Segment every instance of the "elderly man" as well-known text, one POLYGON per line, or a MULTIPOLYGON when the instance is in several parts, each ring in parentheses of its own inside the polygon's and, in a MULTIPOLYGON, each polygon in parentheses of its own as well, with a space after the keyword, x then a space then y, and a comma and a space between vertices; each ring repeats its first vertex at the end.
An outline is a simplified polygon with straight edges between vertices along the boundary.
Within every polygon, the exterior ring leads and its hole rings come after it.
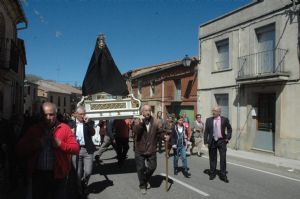
POLYGON ((85 107, 79 106, 76 110, 75 117, 75 121, 71 121, 69 124, 71 128, 75 135, 76 139, 80 146, 80 150, 79 155, 73 156, 72 159, 73 165, 77 174, 77 180, 78 190, 80 194, 87 194, 87 187, 90 176, 92 172, 93 164, 93 154, 96 149, 94 145, 92 140, 92 136, 95 135, 94 124, 93 126, 93 121, 86 121, 85 113, 85 107))
POLYGON ((220 158, 220 179, 227 183, 229 182, 226 175, 226 157, 227 145, 230 139, 231 139, 232 129, 228 119, 225 117, 220 116, 221 112, 221 108, 217 106, 212 109, 212 113, 213 117, 208 118, 206 121, 204 135, 204 144, 208 145, 209 152, 210 168, 210 180, 214 179, 216 175, 217 157, 217 149, 219 150, 220 158), (226 128, 227 129, 227 133, 225 133, 226 128))
POLYGON ((28 158, 28 166, 29 172, 32 176, 32 198, 35 199, 47 198, 58 199, 64 199, 65 197, 66 182, 71 166, 70 162, 72 154, 79 154, 79 146, 71 130, 68 125, 58 122, 56 117, 57 115, 57 109, 55 104, 46 101, 42 106, 43 114, 43 121, 30 127, 27 132, 17 145, 17 152, 19 157, 28 158))
MULTIPOLYGON (((161 122, 151 116, 151 107, 148 105, 143 105, 141 109, 142 117, 138 123, 133 128, 133 132, 135 136, 135 158, 137 171, 139 182, 139 187, 142 194, 146 194, 146 189, 150 187, 149 181, 157 166, 157 160, 156 151, 157 153, 156 147, 159 136, 162 136, 163 129, 162 128, 161 122), (147 161, 147 167, 146 163, 147 161)), ((169 136, 165 136, 165 139, 169 139, 169 136)))

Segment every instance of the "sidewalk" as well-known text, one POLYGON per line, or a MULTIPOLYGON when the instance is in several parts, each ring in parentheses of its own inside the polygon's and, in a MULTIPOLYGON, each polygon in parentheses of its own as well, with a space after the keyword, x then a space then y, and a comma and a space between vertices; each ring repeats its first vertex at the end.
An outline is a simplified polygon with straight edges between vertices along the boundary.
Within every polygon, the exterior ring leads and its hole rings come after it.
MULTIPOLYGON (((250 151, 236 150, 229 148, 227 148, 227 154, 228 156, 240 158, 250 160, 274 165, 278 167, 284 167, 288 169, 291 169, 300 171, 300 161, 281 157, 275 156, 272 154, 270 154, 258 151, 250 151)), ((207 152, 208 155, 208 149, 205 147, 203 147, 202 150, 207 152)))

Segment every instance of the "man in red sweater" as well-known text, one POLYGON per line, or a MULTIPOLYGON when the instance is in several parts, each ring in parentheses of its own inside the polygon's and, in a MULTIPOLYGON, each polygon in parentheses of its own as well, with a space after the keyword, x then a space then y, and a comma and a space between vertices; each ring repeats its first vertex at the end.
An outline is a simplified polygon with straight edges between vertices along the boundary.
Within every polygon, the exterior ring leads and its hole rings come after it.
POLYGON ((46 101, 42 106, 43 114, 43 120, 29 128, 29 129, 17 145, 17 152, 20 158, 24 158, 28 160, 28 171, 32 178, 32 199, 50 198, 53 199, 64 199, 65 197, 66 182, 71 166, 71 155, 74 154, 78 155, 80 148, 69 126, 63 123, 58 122, 56 117, 57 115, 57 109, 55 104, 46 101))

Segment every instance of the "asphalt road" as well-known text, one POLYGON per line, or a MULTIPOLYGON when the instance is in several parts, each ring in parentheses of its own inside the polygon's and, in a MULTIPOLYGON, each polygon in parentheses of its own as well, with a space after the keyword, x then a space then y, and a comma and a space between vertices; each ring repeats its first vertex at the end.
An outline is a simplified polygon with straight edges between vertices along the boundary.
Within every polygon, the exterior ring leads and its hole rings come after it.
POLYGON ((88 197, 90 199, 106 198, 107 199, 143 198, 148 199, 167 198, 192 199, 197 198, 217 199, 222 198, 239 199, 243 198, 264 199, 298 199, 300 196, 300 172, 296 170, 292 171, 288 171, 288 169, 279 167, 270 164, 264 164, 239 158, 227 157, 227 166, 229 183, 225 183, 217 177, 213 180, 209 180, 209 177, 206 171, 209 167, 209 162, 206 153, 203 157, 192 156, 188 157, 188 163, 192 175, 191 178, 186 178, 180 173, 176 176, 173 175, 173 156, 168 159, 170 177, 168 185, 168 191, 166 191, 165 179, 166 169, 166 162, 164 154, 158 154, 158 166, 151 180, 151 184, 152 188, 148 190, 146 195, 141 194, 138 187, 138 180, 135 167, 134 154, 131 147, 128 154, 128 158, 122 168, 118 168, 117 161, 115 158, 116 154, 114 150, 109 150, 102 155, 103 164, 95 168, 90 180, 89 187, 90 193, 88 197))

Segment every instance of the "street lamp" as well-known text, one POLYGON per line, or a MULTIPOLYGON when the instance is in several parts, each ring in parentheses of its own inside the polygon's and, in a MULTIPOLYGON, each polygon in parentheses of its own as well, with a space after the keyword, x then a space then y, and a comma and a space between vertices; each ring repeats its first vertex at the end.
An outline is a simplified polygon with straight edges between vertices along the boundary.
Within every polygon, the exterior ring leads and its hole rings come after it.
POLYGON ((185 55, 184 59, 182 61, 183 66, 186 67, 190 67, 192 59, 187 55, 185 55))

